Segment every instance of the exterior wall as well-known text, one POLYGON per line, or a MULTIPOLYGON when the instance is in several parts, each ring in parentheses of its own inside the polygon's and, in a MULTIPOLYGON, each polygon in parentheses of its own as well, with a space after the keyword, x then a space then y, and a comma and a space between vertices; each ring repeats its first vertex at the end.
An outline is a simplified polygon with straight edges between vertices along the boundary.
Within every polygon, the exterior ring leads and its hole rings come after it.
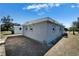
POLYGON ((42 42, 47 39, 47 23, 45 22, 40 22, 42 23, 33 24, 32 26, 33 30, 27 29, 27 31, 25 27, 23 27, 23 35, 27 37, 29 37, 38 41, 42 42))
POLYGON ((48 23, 48 36, 47 43, 51 43, 49 42, 54 41, 57 40, 55 39, 61 36, 64 32, 64 31, 63 27, 59 26, 55 24, 48 23), (54 28, 54 29, 53 30, 53 28, 54 28), (61 29, 60 30, 60 28, 61 28, 61 29))
POLYGON ((23 32, 23 27, 21 26, 14 26, 14 34, 22 34, 23 32), (20 30, 20 28, 21 28, 21 29, 20 30))
POLYGON ((64 34, 65 33, 64 28, 65 27, 61 27, 61 34, 64 34))
POLYGON ((64 32, 63 27, 56 25, 51 23, 45 22, 40 22, 42 23, 32 24, 32 26, 33 30, 28 29, 27 31, 24 25, 23 30, 23 35, 27 37, 29 37, 38 41, 43 42, 47 42, 48 44, 53 40, 57 40, 55 39, 59 37, 64 33, 63 30, 64 32), (61 29, 59 28, 61 27, 61 29), (53 30, 53 28, 54 28, 54 29, 53 30))

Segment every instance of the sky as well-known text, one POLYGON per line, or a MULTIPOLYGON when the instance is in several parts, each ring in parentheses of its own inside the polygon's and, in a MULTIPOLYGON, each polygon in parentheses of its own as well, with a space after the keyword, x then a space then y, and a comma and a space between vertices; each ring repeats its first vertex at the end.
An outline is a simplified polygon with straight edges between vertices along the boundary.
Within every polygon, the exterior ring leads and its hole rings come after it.
POLYGON ((77 3, 0 3, 0 19, 4 16, 10 15, 11 17, 11 19, 12 17, 14 21, 13 22, 22 24, 26 22, 26 21, 33 20, 45 17, 49 17, 57 21, 62 24, 66 27, 71 27, 69 26, 73 23, 72 22, 77 20, 77 17, 79 17, 79 4, 77 3))

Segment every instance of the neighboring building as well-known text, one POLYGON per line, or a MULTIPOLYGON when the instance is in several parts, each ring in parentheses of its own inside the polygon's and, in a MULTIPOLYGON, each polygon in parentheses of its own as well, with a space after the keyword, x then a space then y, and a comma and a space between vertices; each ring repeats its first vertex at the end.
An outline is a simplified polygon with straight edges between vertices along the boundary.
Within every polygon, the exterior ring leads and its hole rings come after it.
POLYGON ((23 28, 20 24, 20 26, 14 26, 14 34, 23 34, 23 28))
POLYGON ((54 20, 48 17, 44 17, 46 18, 42 18, 40 19, 27 22, 23 25, 23 35, 27 37, 29 37, 40 42, 44 43, 51 44, 51 42, 56 40, 56 39, 64 34, 64 26, 60 24, 54 20))

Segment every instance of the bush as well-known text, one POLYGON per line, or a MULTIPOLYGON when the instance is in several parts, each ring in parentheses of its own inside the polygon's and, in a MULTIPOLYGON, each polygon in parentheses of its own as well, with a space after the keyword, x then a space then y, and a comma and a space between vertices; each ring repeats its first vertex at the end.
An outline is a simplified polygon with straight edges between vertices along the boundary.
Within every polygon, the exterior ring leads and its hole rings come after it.
POLYGON ((67 38, 68 36, 68 34, 66 33, 64 33, 64 37, 67 38))

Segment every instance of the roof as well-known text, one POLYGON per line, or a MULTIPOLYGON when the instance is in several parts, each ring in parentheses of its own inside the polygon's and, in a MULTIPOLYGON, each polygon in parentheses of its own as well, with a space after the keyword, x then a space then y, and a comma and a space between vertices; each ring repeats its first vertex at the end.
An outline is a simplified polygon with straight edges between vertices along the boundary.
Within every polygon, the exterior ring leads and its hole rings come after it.
POLYGON ((38 23, 46 21, 48 21, 55 24, 62 26, 64 25, 62 25, 53 19, 49 17, 43 17, 45 18, 41 18, 34 20, 25 22, 23 25, 26 25, 38 23))

